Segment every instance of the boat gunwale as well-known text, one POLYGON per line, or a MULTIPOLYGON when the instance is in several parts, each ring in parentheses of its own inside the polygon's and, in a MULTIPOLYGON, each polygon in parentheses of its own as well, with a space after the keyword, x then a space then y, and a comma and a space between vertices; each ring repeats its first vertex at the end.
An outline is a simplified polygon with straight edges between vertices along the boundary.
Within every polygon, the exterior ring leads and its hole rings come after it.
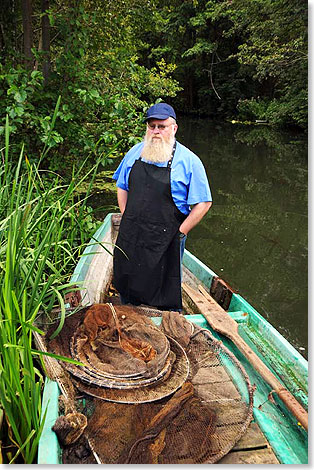
MULTIPOLYGON (((41 438, 40 438, 38 450, 38 464, 49 464, 54 463, 55 456, 60 456, 61 450, 55 434, 51 429, 51 423, 54 423, 58 416, 58 398, 60 391, 57 384, 46 377, 43 395, 43 414, 48 406, 46 420, 41 438), (47 442, 49 451, 47 456, 47 442)), ((286 354, 291 355, 295 360, 295 364, 304 380, 307 373, 307 361, 286 339, 239 294, 233 293, 228 313, 243 311, 250 314, 250 320, 254 325, 260 322, 267 331, 268 336, 275 338, 274 344, 276 344, 278 350, 284 348, 286 354)), ((104 221, 86 247, 77 265, 71 278, 71 283, 81 283, 83 282, 90 267, 96 240, 101 241, 108 231, 112 229, 112 225, 111 220, 113 213, 109 213, 104 220, 104 221)), ((191 253, 185 249, 183 263, 209 290, 213 279, 218 275, 198 259, 191 253)), ((297 463, 291 462, 291 458, 287 457, 288 462, 285 462, 285 452, 279 449, 276 452, 282 463, 297 463)), ((269 442, 273 441, 272 437, 264 424, 261 420, 262 428, 269 442)), ((275 445, 279 444, 275 441, 271 443, 275 445)), ((262 355, 260 359, 265 359, 262 355)), ((254 416, 258 418, 258 414, 254 416)))

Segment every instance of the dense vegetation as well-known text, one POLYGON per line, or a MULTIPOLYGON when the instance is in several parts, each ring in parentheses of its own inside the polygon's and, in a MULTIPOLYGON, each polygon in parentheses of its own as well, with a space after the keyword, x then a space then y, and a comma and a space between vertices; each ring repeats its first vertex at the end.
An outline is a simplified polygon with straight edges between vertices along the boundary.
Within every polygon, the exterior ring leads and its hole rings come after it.
MULTIPOLYGON (((143 131, 140 125, 142 114, 147 106, 158 99, 172 100, 178 110, 222 119, 263 120, 280 125, 294 124, 305 128, 307 120, 307 4, 302 0, 212 0, 160 1, 132 0, 128 2, 121 0, 91 0, 63 2, 59 0, 23 0, 19 2, 3 0, 1 12, 0 52, 1 56, 0 81, 0 114, 2 121, 0 130, 3 134, 5 113, 9 113, 11 134, 15 135, 15 144, 23 140, 31 159, 39 143, 47 141, 50 125, 50 115, 60 94, 62 101, 55 129, 49 136, 50 159, 59 154, 65 167, 75 158, 88 155, 105 157, 109 146, 121 141, 124 146, 130 145, 143 131)), ((60 160, 54 165, 60 167, 60 160)))
MULTIPOLYGON (((13 163, 10 153, 9 127, 7 121, 5 132, 4 161, 0 171, 0 463, 34 463, 46 411, 42 409, 42 390, 45 373, 44 363, 38 362, 38 354, 32 341, 34 332, 45 334, 38 327, 38 318, 47 328, 53 311, 55 316, 60 315, 60 329, 66 313, 64 295, 75 288, 69 281, 79 257, 96 228, 97 223, 92 220, 86 197, 78 197, 75 189, 87 180, 91 187, 99 162, 87 172, 84 160, 78 168, 73 168, 72 180, 68 182, 54 172, 45 173, 40 168, 40 163, 31 163, 25 154, 22 146, 17 164, 13 163)), ((51 120, 53 126, 58 108, 51 120)), ((44 159, 48 147, 42 151, 44 159)))
MULTIPOLYGON (((31 160, 41 141, 46 143, 50 127, 50 115, 60 94, 62 99, 55 130, 50 134, 48 145, 53 148, 49 158, 62 155, 62 164, 67 168, 74 157, 91 156, 102 156, 105 164, 108 148, 121 140, 130 146, 138 134, 142 134, 141 117, 146 104, 145 96, 150 103, 159 97, 174 96, 178 88, 176 82, 168 78, 174 67, 161 60, 156 62, 155 66, 148 69, 139 64, 137 48, 137 32, 144 27, 143 23, 148 17, 148 7, 143 0, 135 2, 131 12, 124 1, 75 1, 70 2, 54 1, 33 2, 26 0, 22 2, 22 7, 8 0, 1 12, 5 29, 2 38, 2 62, 0 78, 0 90, 1 96, 0 115, 9 114, 11 134, 15 135, 15 145, 21 138, 25 143, 31 160)), ((60 168, 60 158, 55 165, 60 168)))
POLYGON ((274 124, 296 124, 306 127, 307 113, 307 98, 306 94, 307 72, 307 4, 301 0, 209 0, 184 1, 171 1, 162 9, 161 16, 163 20, 155 42, 160 45, 149 54, 157 59, 165 55, 166 59, 175 62, 178 66, 175 76, 184 90, 180 95, 181 105, 184 110, 191 110, 215 117, 237 118, 244 120, 265 120, 274 124))
POLYGON ((222 119, 247 121, 264 120, 274 125, 295 125, 307 129, 307 6, 302 0, 171 0, 167 2, 142 0, 72 0, 65 2, 58 0, 3 0, 0 11, 0 127, 2 167, 0 174, 0 402, 0 462, 34 462, 41 430, 43 366, 35 361, 32 340, 37 314, 58 307, 65 315, 63 298, 74 266, 95 227, 88 204, 77 190, 83 187, 87 192, 100 164, 104 167, 140 138, 144 131, 142 120, 147 107, 158 100, 168 100, 180 112, 222 119))

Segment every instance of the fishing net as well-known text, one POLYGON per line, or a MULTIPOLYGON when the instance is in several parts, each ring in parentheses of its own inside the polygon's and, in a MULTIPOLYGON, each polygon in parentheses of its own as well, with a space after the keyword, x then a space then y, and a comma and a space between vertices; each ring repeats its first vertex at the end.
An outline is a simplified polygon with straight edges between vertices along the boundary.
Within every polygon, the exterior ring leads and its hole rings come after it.
MULTIPOLYGON (((73 376, 72 380, 80 390, 90 395, 106 400, 124 403, 142 403, 154 401, 169 395, 183 385, 187 378, 189 371, 189 361, 183 348, 174 338, 168 337, 148 318, 135 312, 131 307, 121 306, 114 308, 108 304, 98 304, 86 309, 83 309, 65 320, 64 327, 55 339, 49 341, 48 345, 50 352, 83 362, 82 366, 64 362, 63 367, 73 376)), ((53 326, 47 333, 48 338, 53 332, 53 326)))
MULTIPOLYGON (((148 342, 156 352, 152 362, 159 356, 160 360, 155 375, 165 368, 169 355, 173 354, 168 372, 154 383, 144 384, 138 387, 125 387, 113 388, 98 385, 90 374, 89 383, 67 366, 75 385, 84 395, 84 406, 80 405, 80 410, 87 418, 87 425, 81 440, 63 448, 63 463, 142 464, 190 464, 215 463, 227 453, 244 434, 252 418, 253 393, 246 372, 234 356, 206 330, 192 324, 177 312, 164 312, 162 323, 158 330, 147 317, 141 324, 137 316, 131 317, 147 334, 136 335, 132 333, 128 337, 130 341, 135 338, 142 343, 144 349, 148 342), (161 344, 169 346, 167 354, 159 348, 161 344), (152 340, 148 334, 153 331, 152 340)), ((79 337, 83 337, 84 311, 79 318, 73 318, 65 325, 69 332, 50 342, 50 350, 72 356, 79 337)), ((141 360, 141 378, 132 376, 132 380, 144 380, 153 378, 152 371, 142 367, 150 361, 141 360)), ((93 348, 82 348, 82 359, 89 359, 88 367, 97 368, 92 355, 93 348)), ((116 310, 122 334, 124 329, 122 316, 128 314, 117 306, 116 310)), ((106 381, 115 375, 114 370, 105 368, 106 381)), ((84 369, 72 366, 84 374, 84 369)), ((139 359, 126 352, 134 359, 139 359)), ((114 325, 108 326, 114 330, 114 325)))

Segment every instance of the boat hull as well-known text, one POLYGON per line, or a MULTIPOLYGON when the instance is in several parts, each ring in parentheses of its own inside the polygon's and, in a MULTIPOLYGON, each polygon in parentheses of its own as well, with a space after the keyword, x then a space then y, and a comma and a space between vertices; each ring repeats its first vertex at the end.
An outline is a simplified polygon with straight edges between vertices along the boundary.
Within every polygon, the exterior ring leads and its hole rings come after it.
MULTIPOLYGON (((308 463, 307 433, 285 406, 272 392, 269 386, 259 375, 252 366, 231 341, 212 330, 203 315, 187 315, 189 320, 208 330, 232 352, 244 367, 251 381, 256 387, 253 412, 254 422, 263 434, 264 440, 252 450, 248 449, 242 457, 241 450, 225 456, 220 463, 261 463, 304 464, 308 463), (270 454, 275 456, 272 462, 270 454), (238 461, 233 460, 237 454, 238 461)), ((239 333, 246 342, 305 408, 307 408, 307 362, 290 343, 241 296, 237 293, 229 291, 228 313, 239 324, 239 333)), ((112 273, 112 250, 119 226, 114 223, 114 218, 109 214, 88 245, 73 274, 71 282, 85 287, 81 290, 83 306, 103 301, 103 293, 107 291, 110 284, 112 273)), ((43 410, 48 409, 43 432, 39 443, 38 464, 61 463, 61 453, 56 435, 51 428, 58 416, 58 398, 60 391, 57 383, 47 378, 43 396, 43 410)), ((218 276, 208 267, 187 250, 184 252, 183 263, 186 271, 210 291, 218 276)), ((152 318, 156 323, 160 322, 160 318, 152 318)))

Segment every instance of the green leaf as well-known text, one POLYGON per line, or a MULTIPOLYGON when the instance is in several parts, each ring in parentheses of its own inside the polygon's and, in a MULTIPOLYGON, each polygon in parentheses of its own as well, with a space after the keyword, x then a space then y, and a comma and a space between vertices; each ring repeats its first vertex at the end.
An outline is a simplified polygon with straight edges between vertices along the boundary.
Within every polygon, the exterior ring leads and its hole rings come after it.
POLYGON ((23 103, 26 99, 27 97, 27 94, 25 90, 21 90, 17 91, 14 95, 14 99, 19 103, 23 103))

